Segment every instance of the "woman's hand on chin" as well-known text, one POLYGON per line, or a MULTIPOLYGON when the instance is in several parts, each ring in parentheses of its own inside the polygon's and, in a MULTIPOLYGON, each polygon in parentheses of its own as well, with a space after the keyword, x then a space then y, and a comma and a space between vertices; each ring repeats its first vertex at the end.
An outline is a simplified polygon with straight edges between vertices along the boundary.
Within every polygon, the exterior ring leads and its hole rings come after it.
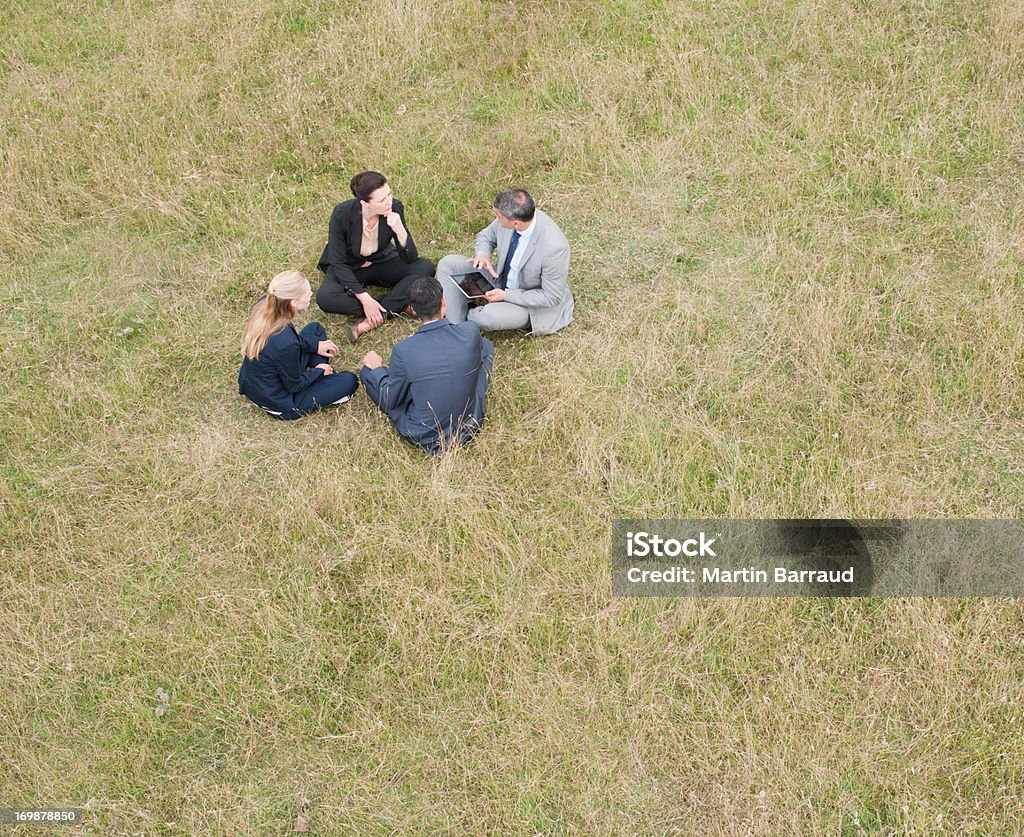
POLYGON ((402 222, 401 218, 397 212, 391 211, 384 217, 387 224, 393 231, 400 245, 404 247, 408 238, 408 233, 402 222))

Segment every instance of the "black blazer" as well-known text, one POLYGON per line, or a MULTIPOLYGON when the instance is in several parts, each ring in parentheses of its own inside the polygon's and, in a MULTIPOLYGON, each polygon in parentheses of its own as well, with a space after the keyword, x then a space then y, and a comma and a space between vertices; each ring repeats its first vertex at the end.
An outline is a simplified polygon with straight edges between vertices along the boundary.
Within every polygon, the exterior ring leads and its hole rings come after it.
POLYGON ((306 368, 302 354, 315 354, 318 348, 319 341, 314 338, 298 334, 291 323, 269 337, 257 360, 252 360, 244 356, 239 375, 239 392, 261 407, 275 411, 285 412, 294 409, 294 396, 308 387, 325 375, 321 368, 306 368))
MULTIPOLYGON (((360 254, 362 235, 362 223, 360 201, 356 198, 341 203, 334 208, 329 225, 329 237, 318 264, 319 269, 326 274, 330 273, 332 267, 347 267, 351 270, 357 268, 367 261, 374 264, 399 258, 406 263, 413 263, 418 257, 417 250, 404 215, 404 208, 400 200, 393 200, 392 209, 399 215, 408 234, 405 247, 399 245, 393 230, 388 226, 383 217, 378 221, 378 250, 366 258, 360 254)), ((343 286, 348 287, 352 282, 343 275, 348 271, 339 271, 334 275, 343 286)), ((357 281, 352 287, 362 293, 362 288, 357 281)))

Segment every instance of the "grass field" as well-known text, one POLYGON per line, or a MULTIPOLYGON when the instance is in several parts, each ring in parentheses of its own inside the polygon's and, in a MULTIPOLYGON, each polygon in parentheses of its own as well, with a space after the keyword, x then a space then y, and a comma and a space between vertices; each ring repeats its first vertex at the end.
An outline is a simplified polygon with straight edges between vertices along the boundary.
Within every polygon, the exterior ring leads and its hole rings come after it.
MULTIPOLYGON (((0 1, 0 305, 0 590, 0 807, 85 807, 85 834, 288 834, 297 823, 321 834, 1008 834, 1024 832, 1024 609, 1012 600, 623 600, 610 596, 608 541, 614 517, 1021 517, 1024 332, 1024 6, 1012 0, 555 2, 214 0, 0 1), (330 211, 362 168, 388 173, 424 257, 469 250, 498 189, 525 185, 572 241, 577 322, 556 338, 499 337, 486 427, 473 446, 433 459, 403 444, 366 399, 290 424, 271 422, 235 394, 239 338, 248 312, 274 272, 295 266, 313 281, 330 211)), ((339 369, 415 330, 403 320, 340 352, 339 369)), ((347 324, 320 314, 332 336, 347 324)))

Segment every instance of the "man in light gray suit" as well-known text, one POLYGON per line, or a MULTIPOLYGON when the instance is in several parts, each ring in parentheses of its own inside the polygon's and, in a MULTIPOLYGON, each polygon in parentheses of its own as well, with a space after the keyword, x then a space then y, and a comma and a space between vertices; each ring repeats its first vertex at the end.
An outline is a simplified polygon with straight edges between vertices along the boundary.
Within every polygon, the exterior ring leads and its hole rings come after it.
POLYGON ((474 256, 470 259, 457 255, 446 256, 438 265, 437 278, 443 287, 448 319, 454 324, 468 319, 476 323, 482 331, 513 329, 526 329, 537 335, 553 334, 569 324, 573 320, 574 299, 568 285, 570 250, 566 238, 548 215, 537 209, 533 198, 524 189, 511 189, 498 194, 494 202, 495 220, 476 237, 474 256), (484 274, 495 287, 485 293, 487 304, 469 309, 469 300, 459 287, 460 276, 475 271, 484 274), (496 270, 490 259, 496 249, 498 253, 496 270))

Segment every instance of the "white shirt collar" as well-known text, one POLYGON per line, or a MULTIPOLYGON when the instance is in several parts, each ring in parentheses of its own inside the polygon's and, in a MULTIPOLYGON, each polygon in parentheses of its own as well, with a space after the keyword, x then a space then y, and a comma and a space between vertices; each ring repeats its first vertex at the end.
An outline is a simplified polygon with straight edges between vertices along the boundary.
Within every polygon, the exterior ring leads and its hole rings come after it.
POLYGON ((534 230, 536 226, 536 215, 532 221, 531 221, 529 226, 524 229, 519 231, 520 241, 530 236, 534 230))

